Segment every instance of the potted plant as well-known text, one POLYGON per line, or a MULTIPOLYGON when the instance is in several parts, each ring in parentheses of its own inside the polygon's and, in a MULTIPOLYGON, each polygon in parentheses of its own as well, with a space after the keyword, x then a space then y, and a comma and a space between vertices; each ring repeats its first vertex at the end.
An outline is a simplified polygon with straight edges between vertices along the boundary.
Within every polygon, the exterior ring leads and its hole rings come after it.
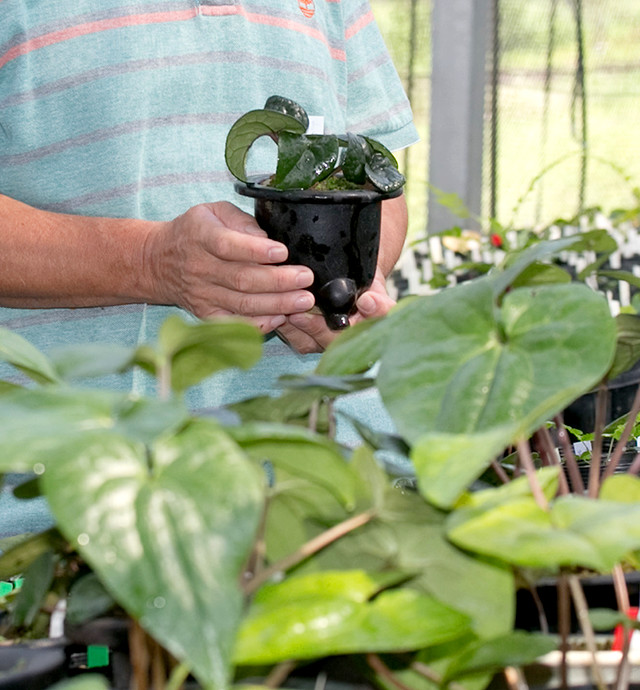
POLYGON ((256 220, 269 236, 284 243, 289 249, 288 263, 307 265, 314 271, 314 282, 310 289, 316 297, 316 305, 324 315, 330 328, 337 330, 347 326, 357 298, 373 281, 378 254, 382 200, 400 195, 406 179, 398 172, 396 159, 382 144, 368 137, 352 133, 318 135, 306 133, 309 123, 308 115, 299 104, 279 96, 271 96, 262 109, 250 111, 239 118, 230 129, 226 140, 225 157, 230 172, 237 178, 236 189, 239 194, 254 198, 256 220), (246 170, 247 155, 254 142, 267 134, 278 144, 277 167, 274 174, 265 178, 248 177, 246 170))
POLYGON ((288 676, 366 680, 386 688, 486 687, 497 670, 525 665, 563 645, 556 636, 514 629, 516 592, 524 574, 534 580, 541 570, 566 577, 579 602, 578 568, 607 572, 633 561, 633 550, 640 549, 638 479, 626 476, 606 478, 594 499, 564 493, 563 474, 550 451, 532 454, 528 441, 534 434, 546 448, 546 423, 609 372, 616 351, 617 327, 602 296, 579 284, 511 288, 530 263, 569 246, 567 241, 537 245, 502 272, 427 297, 405 299, 386 317, 349 328, 329 347, 310 378, 293 380, 281 398, 250 401, 219 419, 195 416, 184 407, 183 392, 224 366, 250 367, 260 355, 261 336, 251 325, 233 320, 189 324, 176 317, 166 322, 157 343, 133 350, 82 346, 46 357, 8 331, 0 331, 2 356, 41 385, 0 389, 1 471, 36 473, 33 488, 47 497, 56 525, 14 546, 0 558, 0 578, 22 574, 25 584, 11 603, 5 635, 17 638, 26 631, 16 624, 15 608, 46 615, 64 600, 76 624, 117 612, 131 622, 128 651, 137 681, 177 687, 190 673, 202 688, 222 689, 232 682, 260 682, 275 688, 288 676), (397 438, 360 426, 365 443, 349 450, 319 430, 324 401, 375 383, 397 426, 397 438), (124 370, 138 366, 158 378, 158 400, 73 384, 77 377, 124 370), (399 481, 383 468, 380 452, 408 452, 416 473, 399 481), (518 450, 517 470, 504 450, 513 446, 518 450))
MULTIPOLYGON (((527 284, 522 279, 532 266, 582 241, 581 237, 538 243, 519 254, 504 268, 428 297, 403 300, 385 320, 359 325, 328 349, 319 367, 321 375, 354 374, 379 361, 377 387, 403 438, 408 440, 418 488, 428 501, 448 512, 446 534, 452 542, 469 553, 510 565, 522 586, 525 582, 535 591, 536 581, 552 575, 563 584, 563 602, 569 593, 580 623, 596 683, 600 685, 593 630, 580 574, 597 573, 609 575, 608 586, 619 612, 591 612, 599 627, 624 626, 623 647, 628 652, 629 636, 635 624, 626 618, 629 605, 624 570, 636 568, 638 541, 636 517, 640 510, 640 481, 634 476, 639 463, 630 466, 631 474, 613 476, 614 466, 624 448, 637 414, 640 397, 636 395, 611 463, 601 474, 599 459, 603 426, 595 428, 592 470, 586 486, 569 483, 578 471, 560 414, 579 395, 638 359, 629 355, 629 331, 621 333, 604 296, 580 283, 527 284), (565 450, 565 463, 561 463, 558 444, 565 450)), ((565 661, 569 621, 568 607, 550 636, 565 661)), ((615 672, 620 683, 628 683, 629 656, 617 650, 615 672)))

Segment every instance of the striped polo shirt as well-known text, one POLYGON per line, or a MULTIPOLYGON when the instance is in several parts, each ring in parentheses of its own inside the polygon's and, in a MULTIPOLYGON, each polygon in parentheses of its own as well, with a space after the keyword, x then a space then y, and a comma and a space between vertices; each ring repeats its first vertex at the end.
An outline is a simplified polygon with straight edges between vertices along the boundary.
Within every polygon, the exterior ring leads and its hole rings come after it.
MULTIPOLYGON (((298 101, 310 115, 323 116, 327 133, 361 132, 377 138, 394 150, 417 141, 410 107, 366 0, 53 0, 0 0, 0 192, 42 209, 91 216, 131 217, 155 220, 173 218, 195 204, 227 199, 247 209, 247 200, 236 195, 224 162, 224 142, 231 124, 245 111, 259 108, 274 93, 298 101)), ((0 309, 0 324, 15 330, 45 351, 65 344, 92 341, 134 345, 155 340, 158 327, 173 308, 139 304, 102 308, 32 310, 0 309)), ((194 407, 210 407, 269 388, 280 373, 313 368, 314 359, 296 356, 274 340, 264 350, 271 357, 248 375, 226 372, 192 394, 194 407)), ((262 142, 251 154, 249 170, 259 172, 272 169, 276 155, 271 142, 262 142)), ((152 391, 152 383, 141 373, 103 383, 145 392, 152 391)))

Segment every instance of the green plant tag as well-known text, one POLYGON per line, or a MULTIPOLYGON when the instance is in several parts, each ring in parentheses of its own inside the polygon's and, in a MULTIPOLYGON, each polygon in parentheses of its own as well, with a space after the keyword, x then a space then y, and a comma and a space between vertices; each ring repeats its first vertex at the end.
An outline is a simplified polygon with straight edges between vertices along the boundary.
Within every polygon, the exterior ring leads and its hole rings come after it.
POLYGON ((110 657, 109 647, 101 645, 89 645, 87 648, 87 668, 94 668, 105 667, 109 665, 110 657))

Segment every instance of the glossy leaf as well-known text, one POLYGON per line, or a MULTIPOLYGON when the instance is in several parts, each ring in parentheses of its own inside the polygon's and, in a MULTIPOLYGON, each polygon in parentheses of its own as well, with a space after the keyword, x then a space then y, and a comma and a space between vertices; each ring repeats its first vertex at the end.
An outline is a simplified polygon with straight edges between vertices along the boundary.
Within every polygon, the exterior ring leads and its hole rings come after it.
POLYGON ((0 359, 14 366, 38 383, 47 383, 58 382, 60 378, 51 361, 39 350, 23 337, 8 329, 0 327, 0 359))
POLYGON ((282 131, 278 141, 278 162, 273 184, 276 188, 284 190, 293 189, 307 189, 330 174, 334 169, 338 161, 339 149, 338 138, 332 135, 316 136, 297 135, 282 131))
POLYGON ((228 683, 233 643, 243 606, 238 580, 254 539, 262 507, 262 478, 227 435, 214 425, 202 421, 188 426, 182 433, 160 440, 150 449, 112 434, 96 434, 91 438, 84 437, 51 462, 41 482, 61 531, 80 552, 115 599, 173 654, 190 665, 201 683, 223 689, 228 683))
POLYGON ((342 164, 342 169, 345 179, 356 184, 364 184, 366 181, 366 176, 365 165, 370 148, 365 138, 351 133, 347 133, 347 146, 342 164))
POLYGON ((274 110, 254 110, 246 113, 233 124, 227 136, 225 147, 225 161, 230 172, 238 179, 247 182, 246 163, 247 155, 252 144, 261 136, 268 135, 276 138, 279 133, 286 131, 302 134, 306 131, 306 127, 294 117, 274 110))
POLYGON ((365 164, 365 169, 367 177, 373 184, 378 189, 384 192, 391 192, 401 188, 406 182, 405 178, 387 157, 377 151, 365 164))
POLYGON ((309 119, 307 113, 299 104, 288 98, 275 95, 268 98, 264 105, 264 109, 279 112, 297 120, 304 129, 305 132, 309 126, 309 119))
POLYGON ((465 615, 441 604, 432 598, 409 589, 385 590, 372 599, 367 598, 368 588, 362 589, 362 573, 323 572, 313 575, 302 576, 302 584, 293 577, 280 584, 267 586, 258 592, 240 631, 235 656, 238 664, 274 663, 291 659, 308 659, 337 654, 367 652, 408 651, 458 638, 468 630, 469 620, 465 615))

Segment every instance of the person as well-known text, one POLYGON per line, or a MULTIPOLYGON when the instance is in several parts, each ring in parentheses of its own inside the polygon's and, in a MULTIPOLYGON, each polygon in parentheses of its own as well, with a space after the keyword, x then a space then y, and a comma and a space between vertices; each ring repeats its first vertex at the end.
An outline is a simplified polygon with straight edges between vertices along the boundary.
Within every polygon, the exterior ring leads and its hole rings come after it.
MULTIPOLYGON (((154 341, 161 323, 174 311, 200 320, 235 314, 253 322, 265 334, 281 334, 265 343, 263 360, 249 373, 223 372, 189 393, 193 409, 204 409, 272 389, 279 374, 313 369, 312 353, 321 351, 335 337, 319 314, 312 313, 311 271, 304 266, 281 265, 288 249, 266 237, 251 215, 250 201, 236 194, 224 160, 224 142, 230 126, 244 112, 261 107, 275 93, 298 102, 331 133, 351 131, 372 136, 394 151, 413 144, 418 138, 409 104, 367 0, 109 0, 58 0, 54 3, 2 0, 0 10, 0 325, 19 333, 45 352, 67 344, 91 341, 129 346, 154 341)), ((384 201, 380 256, 375 283, 359 300, 355 320, 385 314, 393 303, 385 288, 385 278, 397 260, 406 235, 407 215, 404 197, 384 201)), ((253 146, 248 166, 257 171, 273 170, 273 146, 253 146)), ((145 394, 151 384, 142 372, 119 378, 117 386, 145 394)), ((21 375, 15 372, 2 377, 21 383, 21 375)))

